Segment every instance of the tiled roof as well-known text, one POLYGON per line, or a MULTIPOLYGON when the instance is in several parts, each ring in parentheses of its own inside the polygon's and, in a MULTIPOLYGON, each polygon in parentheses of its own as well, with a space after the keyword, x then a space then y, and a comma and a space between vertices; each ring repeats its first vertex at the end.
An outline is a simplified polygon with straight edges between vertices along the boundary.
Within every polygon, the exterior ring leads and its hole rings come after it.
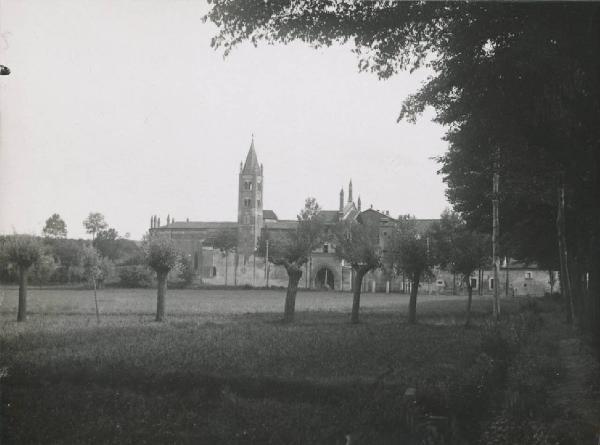
POLYGON ((263 210, 263 219, 266 220, 266 219, 277 220, 278 218, 274 211, 270 210, 263 210))
POLYGON ((298 222, 297 220, 279 220, 275 222, 269 222, 265 223, 265 229, 268 230, 287 230, 296 229, 298 222))
POLYGON ((183 222, 178 221, 167 225, 160 226, 159 229, 208 229, 225 228, 229 228, 233 229, 238 227, 238 222, 201 222, 195 221, 183 222))
POLYGON ((323 219, 325 223, 336 223, 338 220, 339 211, 335 210, 322 210, 318 213, 323 219))

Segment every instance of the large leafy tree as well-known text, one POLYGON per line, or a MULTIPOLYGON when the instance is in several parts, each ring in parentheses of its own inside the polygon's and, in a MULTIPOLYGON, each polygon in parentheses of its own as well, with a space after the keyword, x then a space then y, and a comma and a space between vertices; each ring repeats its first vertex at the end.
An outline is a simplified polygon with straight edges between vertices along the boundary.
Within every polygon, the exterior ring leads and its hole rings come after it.
POLYGON ((569 272, 574 275, 575 288, 589 271, 591 282, 590 300, 581 300, 579 305, 593 315, 592 322, 600 341, 600 255, 600 198, 600 127, 596 124, 600 109, 600 61, 600 4, 595 2, 422 2, 356 1, 322 2, 317 0, 275 1, 250 0, 242 2, 231 0, 214 0, 207 17, 220 28, 212 44, 228 53, 240 42, 288 42, 299 38, 316 46, 351 41, 359 58, 359 68, 386 78, 401 69, 414 69, 426 64, 435 72, 419 91, 405 100, 399 117, 413 120, 428 106, 435 107, 437 121, 448 126, 449 152, 441 158, 441 171, 448 185, 448 197, 470 226, 489 232, 491 225, 491 178, 493 170, 500 174, 500 222, 503 245, 516 254, 543 263, 556 263, 557 255, 548 250, 547 245, 558 246, 556 189, 565 189, 566 199, 564 239, 560 243, 568 247, 569 272))
POLYGON ((284 308, 283 322, 291 322, 294 318, 296 297, 298 288, 298 284, 303 272, 302 268, 307 262, 312 252, 322 241, 324 225, 320 214, 320 207, 314 198, 307 198, 304 207, 297 216, 297 225, 295 229, 284 231, 264 231, 258 246, 258 255, 266 257, 268 252, 268 261, 284 267, 288 276, 288 283, 284 308))
POLYGON ((401 272, 408 276, 411 282, 411 289, 409 301, 409 312, 408 319, 409 323, 416 323, 416 308, 418 291, 421 280, 425 275, 431 274, 431 269, 434 263, 434 257, 430 251, 430 244, 429 233, 423 233, 418 229, 415 218, 410 217, 402 217, 399 220, 392 237, 393 263, 398 272, 401 272))
POLYGON ((19 295, 17 321, 25 321, 27 317, 27 295, 28 275, 31 267, 38 263, 43 253, 43 245, 38 238, 28 235, 21 235, 15 234, 4 238, 1 252, 3 259, 17 268, 19 276, 19 295))
POLYGON ((54 213, 51 217, 47 219, 44 227, 42 232, 44 237, 53 238, 67 238, 67 230, 65 221, 61 218, 59 214, 54 213))
POLYGON ((351 323, 359 323, 359 315, 361 291, 363 279, 368 272, 378 268, 382 265, 381 259, 382 254, 378 239, 378 227, 362 223, 356 220, 348 220, 342 222, 337 225, 334 231, 334 240, 336 255, 349 263, 353 271, 353 300, 351 316, 351 323))

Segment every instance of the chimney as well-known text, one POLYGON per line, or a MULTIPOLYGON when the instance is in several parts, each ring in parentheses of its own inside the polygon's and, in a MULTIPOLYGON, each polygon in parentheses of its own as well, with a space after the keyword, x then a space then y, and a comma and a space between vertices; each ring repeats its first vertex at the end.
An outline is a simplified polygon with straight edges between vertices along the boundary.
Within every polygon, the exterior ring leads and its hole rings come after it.
POLYGON ((350 180, 349 185, 348 200, 349 204, 351 202, 353 202, 352 193, 352 180, 350 180))

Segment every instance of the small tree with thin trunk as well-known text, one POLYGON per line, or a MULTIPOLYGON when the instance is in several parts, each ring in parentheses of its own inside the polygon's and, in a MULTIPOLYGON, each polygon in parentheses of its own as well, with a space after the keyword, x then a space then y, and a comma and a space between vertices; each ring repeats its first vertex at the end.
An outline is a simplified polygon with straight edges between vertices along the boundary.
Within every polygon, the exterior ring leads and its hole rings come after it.
POLYGON ((150 238, 147 244, 146 253, 146 263, 157 273, 157 306, 156 321, 163 321, 165 313, 165 301, 167 289, 167 277, 169 272, 177 263, 180 253, 171 238, 156 235, 150 238))
POLYGON ((419 284, 424 275, 431 273, 432 260, 429 250, 429 238, 427 233, 420 233, 417 229, 415 218, 405 217, 399 220, 396 228, 393 233, 393 251, 394 265, 398 271, 401 271, 407 275, 411 282, 411 289, 409 303, 409 308, 408 321, 412 324, 416 323, 416 307, 419 284))
POLYGON ((378 232, 376 227, 371 227, 354 220, 349 220, 341 222, 337 225, 334 231, 334 238, 335 248, 337 256, 346 261, 351 265, 353 272, 353 300, 351 316, 351 323, 359 323, 359 313, 362 282, 364 277, 368 272, 381 266, 381 250, 378 241, 378 232))
POLYGON ((92 240, 94 241, 97 233, 102 230, 105 230, 108 226, 103 215, 98 212, 91 212, 88 216, 83 222, 86 232, 92 235, 92 240))
POLYGON ((93 287, 95 308, 97 323, 100 323, 98 302, 97 295, 97 288, 98 280, 101 279, 102 274, 101 259, 100 255, 96 249, 92 246, 84 246, 82 253, 82 266, 84 271, 84 275, 92 286, 93 287))
POLYGON ((216 235, 213 241, 213 246, 221 251, 225 256, 225 284, 227 284, 228 268, 228 259, 229 253, 235 250, 238 244, 238 235, 237 230, 233 230, 221 229, 216 235))
POLYGON ((491 263, 491 240, 489 235, 470 230, 457 213, 444 212, 440 221, 433 226, 430 233, 432 238, 435 262, 453 273, 459 274, 467 289, 468 294, 465 327, 469 327, 471 323, 472 294, 473 288, 471 281, 471 277, 475 271, 491 263))
POLYGON ((28 235, 14 235, 6 237, 2 249, 5 260, 17 268, 19 276, 19 295, 17 321, 25 321, 27 317, 27 293, 28 275, 30 268, 40 260, 43 246, 38 238, 28 235))
POLYGON ((288 283, 285 302, 283 322, 290 322, 294 320, 295 304, 299 281, 302 275, 302 266, 306 264, 311 253, 322 241, 323 227, 322 219, 319 215, 320 208, 314 198, 307 198, 304 207, 298 216, 298 224, 294 230, 286 231, 280 231, 276 234, 265 230, 260 240, 257 255, 266 257, 266 243, 269 242, 268 260, 274 264, 284 266, 288 275, 288 283))

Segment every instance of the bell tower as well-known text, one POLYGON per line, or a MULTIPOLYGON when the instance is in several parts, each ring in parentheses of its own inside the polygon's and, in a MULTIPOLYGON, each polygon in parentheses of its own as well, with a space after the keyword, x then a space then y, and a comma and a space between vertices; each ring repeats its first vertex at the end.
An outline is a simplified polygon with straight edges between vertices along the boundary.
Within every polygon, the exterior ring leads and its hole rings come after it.
POLYGON ((238 203, 238 254, 242 255, 246 258, 254 253, 263 225, 263 166, 258 161, 254 145, 254 136, 252 136, 251 144, 245 162, 240 165, 238 203))

